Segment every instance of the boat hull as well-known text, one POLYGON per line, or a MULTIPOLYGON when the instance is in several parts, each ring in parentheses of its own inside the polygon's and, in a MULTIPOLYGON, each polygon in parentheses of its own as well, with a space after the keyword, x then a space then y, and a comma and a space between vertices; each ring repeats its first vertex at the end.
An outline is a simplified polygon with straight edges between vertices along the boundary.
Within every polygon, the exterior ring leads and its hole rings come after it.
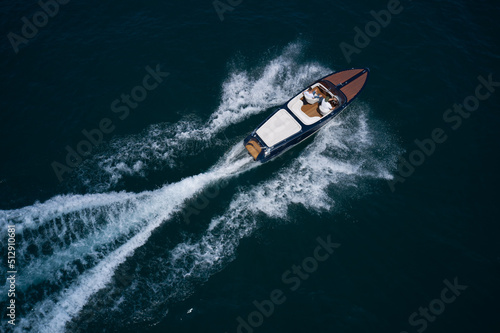
POLYGON ((271 160, 300 143, 318 131, 329 122, 345 110, 363 89, 369 74, 369 68, 364 68, 360 69, 353 69, 332 73, 314 82, 310 87, 319 86, 324 89, 326 93, 336 97, 339 101, 339 104, 331 113, 317 117, 318 113, 311 113, 305 114, 305 110, 310 110, 315 108, 314 104, 310 106, 300 98, 304 90, 300 92, 275 111, 250 134, 244 140, 244 145, 255 160, 263 163, 271 160), (278 123, 286 123, 286 128, 280 127, 278 123), (299 131, 296 124, 300 125, 299 131), (274 126, 270 128, 270 123, 274 126), (295 125, 294 129, 290 128, 295 125))

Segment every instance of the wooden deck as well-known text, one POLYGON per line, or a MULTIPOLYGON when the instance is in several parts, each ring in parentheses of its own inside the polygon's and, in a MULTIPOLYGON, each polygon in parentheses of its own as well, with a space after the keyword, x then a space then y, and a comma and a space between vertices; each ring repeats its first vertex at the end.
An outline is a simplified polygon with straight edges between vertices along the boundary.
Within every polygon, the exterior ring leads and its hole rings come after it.
POLYGON ((331 75, 325 78, 324 80, 327 80, 331 82, 335 85, 339 85, 339 84, 343 83, 352 77, 363 71, 363 69, 351 69, 353 70, 348 70, 339 72, 331 75))
POLYGON ((304 105, 301 108, 301 109, 304 113, 310 117, 322 117, 318 110, 319 108, 319 103, 311 104, 309 104, 305 102, 303 96, 301 99, 304 105))
MULTIPOLYGON (((303 96, 300 100, 302 101, 303 105, 301 109, 304 113, 310 117, 322 117, 318 110, 319 108, 319 102, 313 104, 309 104, 306 102, 304 97, 303 96)), ((318 87, 316 87, 312 90, 314 91, 323 98, 326 98, 326 94, 318 87)))
MULTIPOLYGON (((368 72, 367 71, 355 80, 339 89, 343 92, 347 99, 346 103, 350 101, 356 97, 363 87, 366 81, 368 76, 368 72)), ((364 69, 352 69, 350 70, 342 71, 331 75, 322 80, 329 81, 335 85, 339 85, 344 83, 348 81, 348 80, 364 71, 364 69)))
POLYGON ((359 77, 355 80, 340 89, 345 95, 347 97, 348 101, 352 100, 361 90, 363 87, 367 79, 369 73, 365 73, 359 77))
POLYGON ((259 154, 261 152, 262 148, 256 140, 252 139, 248 141, 248 142, 245 146, 245 147, 255 160, 259 154))

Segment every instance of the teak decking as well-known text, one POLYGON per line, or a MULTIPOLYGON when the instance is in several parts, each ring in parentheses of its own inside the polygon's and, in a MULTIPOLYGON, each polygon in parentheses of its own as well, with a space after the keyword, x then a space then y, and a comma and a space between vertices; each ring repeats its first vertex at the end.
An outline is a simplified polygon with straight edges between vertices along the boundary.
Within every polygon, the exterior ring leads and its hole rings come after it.
MULTIPOLYGON (((307 116, 312 117, 322 117, 318 110, 319 108, 319 103, 317 102, 313 104, 309 104, 305 103, 304 104, 301 108, 301 109, 307 116)), ((304 98, 300 99, 304 102, 304 98)))
POLYGON ((351 69, 335 73, 323 79, 336 85, 340 85, 345 84, 345 85, 339 88, 343 92, 347 99, 347 102, 349 102, 357 96, 363 87, 366 81, 368 76, 368 72, 364 69, 351 69), (349 80, 364 71, 366 71, 358 77, 353 81, 346 84, 349 80))
MULTIPOLYGON (((364 86, 369 75, 369 68, 364 68, 360 69, 353 69, 337 72, 317 81, 329 91, 324 92, 318 86, 312 89, 321 97, 324 98, 328 97, 327 92, 331 92, 339 96, 339 104, 335 108, 341 107, 344 108, 360 93, 364 86)), ((311 118, 324 118, 319 111, 320 98, 315 104, 308 104, 303 95, 300 99, 302 103, 300 110, 306 115, 311 118)), ((263 149, 257 138, 253 137, 247 143, 245 147, 254 159, 255 161, 263 149)), ((297 96, 288 103, 294 102, 292 106, 288 106, 298 119, 300 121, 307 126, 311 126, 320 119, 316 119, 309 121, 297 110, 297 96)), ((261 158, 261 162, 266 161, 273 157, 266 156, 261 158)), ((286 104, 282 107, 286 109, 286 104)), ((312 127, 313 131, 316 128, 312 127)))
MULTIPOLYGON (((323 117, 323 115, 319 113, 319 102, 317 102, 313 104, 309 104, 306 102, 304 97, 303 96, 300 100, 305 104, 301 107, 301 111, 303 112, 310 117, 323 117)), ((322 98, 326 98, 328 96, 318 87, 316 87, 312 90, 317 92, 322 98)))
POLYGON ((338 85, 343 83, 363 71, 363 69, 350 69, 352 70, 347 70, 336 73, 324 78, 324 80, 327 80, 331 82, 335 85, 338 85))
POLYGON ((366 81, 368 74, 369 73, 364 73, 364 74, 340 89, 345 95, 349 101, 351 100, 360 92, 364 85, 366 81))
MULTIPOLYGON (((309 104, 306 102, 304 97, 303 96, 300 100, 302 101, 304 105, 300 108, 304 113, 310 117, 322 117, 318 110, 319 106, 319 103, 317 102, 313 104, 309 104)), ((314 91, 323 98, 325 98, 326 94, 322 92, 319 88, 320 87, 316 87, 312 90, 314 91)))
POLYGON ((262 148, 256 140, 252 139, 245 145, 245 147, 255 160, 259 154, 261 152, 262 148))

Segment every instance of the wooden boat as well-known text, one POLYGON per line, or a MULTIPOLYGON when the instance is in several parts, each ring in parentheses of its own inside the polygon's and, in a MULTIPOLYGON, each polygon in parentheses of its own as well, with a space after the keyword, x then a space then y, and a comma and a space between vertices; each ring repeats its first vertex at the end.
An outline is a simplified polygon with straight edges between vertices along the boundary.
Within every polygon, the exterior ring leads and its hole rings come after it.
POLYGON ((309 137, 342 112, 359 94, 364 87, 369 75, 369 68, 351 69, 332 73, 318 80, 299 93, 275 111, 248 136, 244 139, 244 145, 248 152, 255 160, 263 163, 270 160, 309 137), (315 95, 314 99, 310 94, 311 90, 315 95))

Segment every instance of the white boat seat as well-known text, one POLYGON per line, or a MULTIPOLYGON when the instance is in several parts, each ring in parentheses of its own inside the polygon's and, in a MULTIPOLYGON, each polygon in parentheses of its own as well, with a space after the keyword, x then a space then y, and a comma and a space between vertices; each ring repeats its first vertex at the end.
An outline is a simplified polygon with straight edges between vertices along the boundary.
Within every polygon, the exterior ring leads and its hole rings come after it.
POLYGON ((323 100, 319 107, 319 113, 324 116, 332 111, 330 103, 323 100))
POLYGON ((303 94, 304 98, 307 103, 310 104, 314 104, 318 102, 319 102, 319 97, 312 98, 308 97, 304 92, 303 94))

